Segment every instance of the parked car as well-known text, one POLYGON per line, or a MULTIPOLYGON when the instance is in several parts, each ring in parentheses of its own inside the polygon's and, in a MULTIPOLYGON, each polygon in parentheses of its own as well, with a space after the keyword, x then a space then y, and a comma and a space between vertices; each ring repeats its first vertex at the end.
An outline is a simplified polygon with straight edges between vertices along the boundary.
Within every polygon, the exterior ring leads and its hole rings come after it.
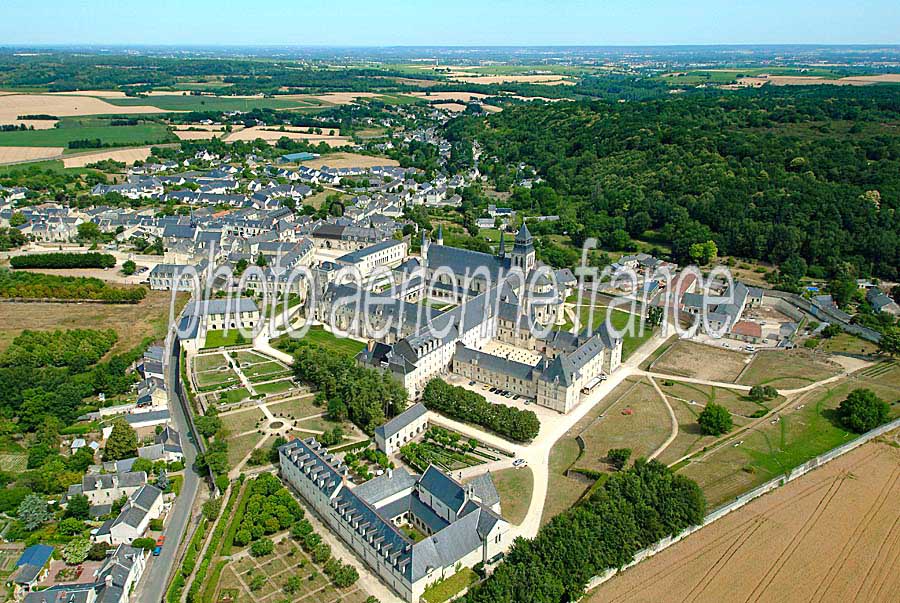
POLYGON ((162 547, 160 546, 156 546, 153 550, 153 555, 155 556, 159 556, 161 553, 162 547))
POLYGON ((514 460, 513 465, 514 467, 519 468, 526 466, 527 464, 526 460, 521 458, 517 458, 519 459, 514 460))

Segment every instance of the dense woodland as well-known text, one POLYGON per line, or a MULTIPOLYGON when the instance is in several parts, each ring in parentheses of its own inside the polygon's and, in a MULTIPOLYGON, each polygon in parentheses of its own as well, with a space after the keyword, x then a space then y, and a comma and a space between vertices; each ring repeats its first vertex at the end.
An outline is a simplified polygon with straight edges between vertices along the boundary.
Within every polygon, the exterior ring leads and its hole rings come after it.
POLYGON ((691 245, 714 239, 720 253, 790 265, 795 275, 827 276, 848 261, 860 276, 898 277, 900 265, 900 149, 900 96, 896 87, 838 87, 771 88, 725 93, 692 94, 642 102, 616 103, 594 102, 557 103, 524 107, 510 107, 487 118, 464 116, 450 123, 447 135, 453 140, 479 140, 485 147, 484 170, 499 181, 510 181, 507 165, 533 165, 548 185, 515 191, 510 202, 515 208, 541 214, 559 214, 564 218, 553 227, 579 247, 586 237, 597 237, 604 247, 619 250, 651 229, 671 246, 675 259, 688 260, 691 245))

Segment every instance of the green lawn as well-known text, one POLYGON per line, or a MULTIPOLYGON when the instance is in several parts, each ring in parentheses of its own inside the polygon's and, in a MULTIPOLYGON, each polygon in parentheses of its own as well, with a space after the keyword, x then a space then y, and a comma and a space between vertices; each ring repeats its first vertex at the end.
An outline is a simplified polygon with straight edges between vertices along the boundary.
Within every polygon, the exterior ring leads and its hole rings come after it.
POLYGON ((354 356, 365 347, 364 343, 348 338, 339 338, 319 326, 315 326, 310 328, 304 339, 334 352, 350 356, 354 356))
POLYGON ((449 600, 454 596, 477 581, 477 576, 473 570, 467 567, 463 567, 457 573, 443 581, 431 586, 424 591, 422 598, 428 603, 443 603, 449 600))
MULTIPOLYGON (((652 336, 653 330, 647 325, 643 325, 643 333, 641 327, 640 317, 623 310, 615 309, 610 318, 613 327, 617 330, 623 330, 633 322, 633 332, 626 333, 623 338, 623 344, 622 361, 626 360, 631 354, 652 336)), ((595 332, 606 318, 607 312, 607 307, 583 305, 577 306, 579 321, 579 329, 586 328, 589 324, 595 332)), ((565 323, 559 328, 569 331, 573 328, 573 324, 567 318, 565 323)))
POLYGON ((247 343, 242 337, 239 330, 232 329, 227 331, 221 330, 213 330, 207 331, 204 349, 241 345, 247 343))
MULTIPOLYGON (((144 123, 132 126, 119 126, 101 125, 95 120, 90 121, 68 121, 61 127, 44 130, 0 132, 0 146, 46 147, 66 147, 70 141, 85 139, 100 139, 104 144, 116 146, 139 145, 175 141, 176 139, 167 129, 165 125, 158 123, 144 123)), ((78 149, 86 152, 92 149, 78 149)))
POLYGON ((533 472, 529 467, 523 468, 511 468, 493 472, 491 476, 500 496, 502 516, 508 521, 516 525, 520 524, 524 519, 532 497, 533 485, 533 472))
POLYGON ((254 389, 261 394, 267 394, 282 393, 290 390, 294 388, 293 383, 289 380, 282 381, 278 381, 259 385, 254 385, 254 389))
POLYGON ((226 404, 238 402, 250 396, 248 389, 242 387, 240 388, 223 392, 219 395, 221 403, 226 404))
POLYGON ((256 108, 267 109, 286 109, 308 105, 307 103, 283 99, 266 99, 262 98, 252 99, 225 97, 177 95, 161 96, 105 99, 108 103, 119 106, 153 106, 163 110, 176 111, 249 111, 256 108))

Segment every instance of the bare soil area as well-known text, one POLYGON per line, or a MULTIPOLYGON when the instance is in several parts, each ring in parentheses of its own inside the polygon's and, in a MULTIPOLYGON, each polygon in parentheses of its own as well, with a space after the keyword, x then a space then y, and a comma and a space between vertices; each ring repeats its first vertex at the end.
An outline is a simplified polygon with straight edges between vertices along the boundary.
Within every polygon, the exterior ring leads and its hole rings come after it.
POLYGON ((651 371, 692 378, 714 381, 731 383, 736 379, 750 359, 749 355, 734 351, 684 340, 679 340, 652 364, 651 371))
POLYGON ((900 454, 896 445, 896 431, 891 442, 872 442, 743 507, 600 586, 585 599, 590 602, 667 601, 811 601, 834 602, 895 600, 900 588, 900 572, 896 571, 900 550, 900 454))
POLYGON ((283 131, 273 128, 258 126, 249 128, 228 134, 224 139, 229 142, 238 141, 250 141, 258 139, 262 139, 273 144, 283 137, 286 137, 292 140, 303 140, 307 141, 311 144, 317 144, 324 142, 330 146, 335 147, 347 146, 353 143, 350 138, 337 135, 330 137, 327 133, 321 134, 310 134, 304 131, 288 130, 283 131))

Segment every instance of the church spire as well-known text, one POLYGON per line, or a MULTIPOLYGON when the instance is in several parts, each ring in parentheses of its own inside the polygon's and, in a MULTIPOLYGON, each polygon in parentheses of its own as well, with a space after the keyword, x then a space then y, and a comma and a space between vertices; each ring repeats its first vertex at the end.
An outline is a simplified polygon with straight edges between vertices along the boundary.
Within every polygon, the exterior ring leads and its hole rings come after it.
POLYGON ((438 232, 436 242, 437 245, 443 246, 443 229, 442 224, 439 224, 438 232))

